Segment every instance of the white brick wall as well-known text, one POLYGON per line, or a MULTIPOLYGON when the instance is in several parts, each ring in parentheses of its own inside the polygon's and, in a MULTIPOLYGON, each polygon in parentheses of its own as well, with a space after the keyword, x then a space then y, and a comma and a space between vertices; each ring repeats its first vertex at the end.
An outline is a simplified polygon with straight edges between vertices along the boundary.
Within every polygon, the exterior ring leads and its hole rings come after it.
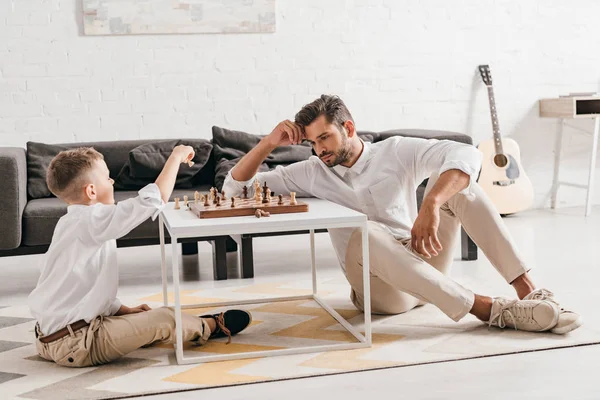
MULTIPOLYGON (((322 93, 338 93, 350 107, 360 129, 382 130, 400 127, 445 129, 466 132, 478 142, 491 136, 487 99, 475 69, 479 63, 491 64, 502 131, 521 143, 524 165, 535 185, 537 206, 546 206, 551 180, 555 121, 538 118, 537 99, 574 91, 599 91, 600 28, 595 19, 600 13, 600 3, 593 0, 526 2, 511 0, 422 0, 327 0, 278 0, 278 25, 276 34, 88 37, 82 35, 80 0, 4 0, 0 2, 0 145, 22 146, 29 140, 52 142, 178 137, 210 137, 212 124, 266 134, 279 120, 293 117, 298 108, 322 93)), ((565 178, 586 182, 589 140, 575 135, 570 141, 565 166, 565 178)), ((582 204, 585 193, 577 189, 564 189, 562 198, 565 205, 582 204)), ((600 173, 595 198, 600 203, 600 173)))

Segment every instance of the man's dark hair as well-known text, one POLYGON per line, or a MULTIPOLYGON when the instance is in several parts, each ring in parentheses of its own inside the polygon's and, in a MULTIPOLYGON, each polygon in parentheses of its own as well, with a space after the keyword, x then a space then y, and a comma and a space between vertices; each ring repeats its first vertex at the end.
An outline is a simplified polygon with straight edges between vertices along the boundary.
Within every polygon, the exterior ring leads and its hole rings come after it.
POLYGON ((325 115, 328 123, 333 123, 342 131, 343 124, 348 120, 354 121, 349 111, 342 100, 338 96, 332 95, 321 95, 319 98, 304 106, 295 116, 295 122, 303 128, 309 125, 315 120, 322 115, 325 115))

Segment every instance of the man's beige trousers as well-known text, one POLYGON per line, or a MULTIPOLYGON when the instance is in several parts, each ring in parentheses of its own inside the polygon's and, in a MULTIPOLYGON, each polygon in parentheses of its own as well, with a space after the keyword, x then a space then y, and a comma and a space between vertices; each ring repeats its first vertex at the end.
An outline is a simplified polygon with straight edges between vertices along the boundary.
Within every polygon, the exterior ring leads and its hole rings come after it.
MULTIPOLYGON (((377 314, 396 314, 406 312, 423 303, 430 303, 436 306, 448 316, 457 322, 471 310, 474 300, 474 293, 459 284, 448 276, 461 224, 470 237, 485 254, 492 264, 508 283, 528 271, 517 251, 508 231, 492 203, 477 183, 472 182, 470 195, 457 194, 441 207, 438 237, 443 247, 439 254, 429 259, 421 256, 411 249, 410 238, 397 240, 380 223, 368 221, 372 313, 377 314)), ((361 232, 358 228, 353 234, 349 243, 345 261, 347 278, 352 288, 351 299, 358 308, 363 310, 362 247, 361 240, 361 232)), ((437 176, 429 179, 425 194, 427 194, 435 183, 437 176)))

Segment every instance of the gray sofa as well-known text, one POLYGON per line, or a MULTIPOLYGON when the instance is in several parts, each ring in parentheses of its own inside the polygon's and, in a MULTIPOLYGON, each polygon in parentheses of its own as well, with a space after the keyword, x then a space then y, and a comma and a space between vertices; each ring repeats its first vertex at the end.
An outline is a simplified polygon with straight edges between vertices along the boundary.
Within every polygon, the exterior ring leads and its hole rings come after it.
MULTIPOLYGON (((133 154, 136 150, 161 141, 138 140, 132 141, 77 143, 50 145, 28 143, 28 148, 0 147, 0 223, 3 233, 0 237, 0 257, 42 253, 46 251, 50 243, 55 226, 60 217, 66 213, 66 205, 44 190, 45 169, 53 155, 62 149, 83 146, 92 146, 104 155, 112 177, 119 177, 128 171, 125 167, 133 162, 133 154)), ((260 136, 214 127, 212 141, 197 139, 181 140, 181 142, 193 142, 205 152, 203 160, 196 160, 200 168, 182 184, 176 187, 172 197, 182 197, 196 191, 206 192, 213 186, 220 188, 227 173, 240 158, 260 140, 260 136)), ((197 252, 197 240, 209 241, 213 245, 214 269, 215 279, 227 279, 226 252, 237 250, 237 245, 241 245, 242 277, 253 277, 252 238, 258 235, 243 235, 237 243, 226 237, 221 236, 198 239, 184 239, 183 250, 186 254, 197 252)), ((383 132, 358 132, 363 139, 376 142, 395 135, 456 140, 464 143, 473 144, 470 137, 459 133, 427 130, 395 130, 383 132)), ((116 242, 120 247, 158 244, 158 223, 148 220, 116 242)), ((311 155, 312 150, 307 144, 277 149, 266 161, 261 168, 268 169, 306 159, 311 155)), ((119 201, 136 195, 137 189, 130 179, 116 179, 115 201, 119 201)), ((463 232, 463 259, 477 259, 477 248, 463 232)), ((417 199, 422 200, 424 185, 420 186, 417 199)), ((304 232, 286 232, 291 235, 304 232)), ((144 182, 138 182, 140 188, 144 182)))

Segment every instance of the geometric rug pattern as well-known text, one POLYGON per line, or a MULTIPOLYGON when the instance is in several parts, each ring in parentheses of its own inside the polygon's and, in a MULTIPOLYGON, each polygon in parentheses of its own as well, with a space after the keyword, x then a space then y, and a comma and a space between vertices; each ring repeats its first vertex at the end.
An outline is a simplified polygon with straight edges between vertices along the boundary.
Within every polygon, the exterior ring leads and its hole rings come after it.
MULTIPOLYGON (((113 399, 145 394, 170 392, 356 371, 431 363, 522 352, 600 343, 600 330, 592 323, 564 336, 547 333, 538 334, 490 328, 469 315, 457 324, 432 306, 426 305, 401 315, 391 316, 373 316, 373 346, 369 348, 188 365, 177 365, 172 346, 158 345, 138 350, 115 362, 102 366, 76 369, 58 366, 39 357, 34 346, 34 322, 26 305, 8 305, 0 310, 0 399, 113 399)), ((225 339, 211 341, 203 346, 184 345, 185 355, 205 355, 354 342, 354 338, 312 299, 241 306, 253 314, 253 324, 228 345, 225 339)), ((182 304, 301 295, 310 293, 311 282, 281 282, 181 292, 182 304)), ((349 301, 347 283, 337 280, 320 282, 320 296, 358 329, 362 328, 363 316, 349 301)), ((162 293, 150 293, 132 298, 121 298, 124 304, 133 305, 147 303, 153 308, 162 306, 162 293)), ((184 310, 195 315, 206 313, 206 309, 184 310)))

